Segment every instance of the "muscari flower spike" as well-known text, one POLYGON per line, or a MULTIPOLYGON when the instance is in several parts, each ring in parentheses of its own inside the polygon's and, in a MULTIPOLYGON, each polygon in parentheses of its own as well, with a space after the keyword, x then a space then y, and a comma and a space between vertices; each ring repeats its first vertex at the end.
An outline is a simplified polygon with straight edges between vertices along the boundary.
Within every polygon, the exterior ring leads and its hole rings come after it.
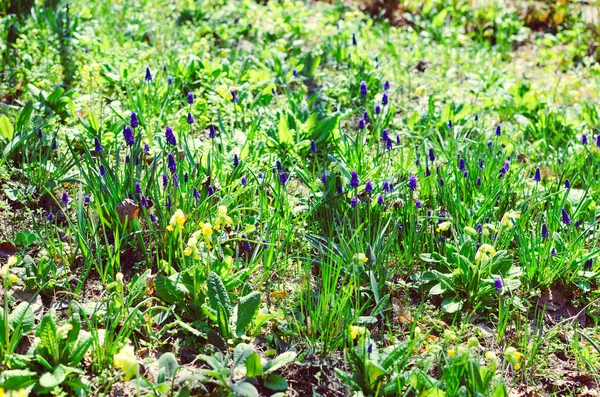
POLYGON ((168 76, 167 81, 169 86, 174 84, 174 78, 172 76, 168 76))
POLYGON ((417 178, 415 175, 412 175, 409 177, 408 186, 412 191, 415 191, 417 188, 417 178))
POLYGON ((298 77, 298 73, 295 67, 292 71, 293 75, 293 76, 297 78, 298 77))
POLYGON ((131 147, 134 145, 135 141, 135 137, 132 130, 129 125, 125 125, 123 129, 123 133, 124 139, 127 145, 127 146, 131 147))
POLYGON ((388 80, 386 80, 383 87, 386 91, 390 89, 390 84, 388 80))
POLYGON ((130 120, 130 124, 131 128, 137 128, 139 125, 139 120, 135 111, 132 111, 131 113, 130 120))
POLYGON ((103 164, 100 164, 99 168, 99 172, 100 176, 104 177, 105 176, 107 172, 106 169, 103 164))
POLYGON ((367 93, 367 86, 365 81, 361 81, 360 86, 360 94, 361 98, 362 98, 366 97, 367 93))
POLYGON ((163 187, 167 187, 168 185, 169 180, 167 174, 163 173, 162 176, 162 183, 163 187))
POLYGON ((288 178, 285 172, 281 172, 279 176, 279 180, 280 184, 285 186, 287 183, 288 182, 288 178))
POLYGON ((568 214, 568 213, 564 207, 562 209, 562 220, 565 225, 569 225, 571 224, 571 220, 568 214))
POLYGON ((542 223, 541 236, 542 238, 547 239, 549 238, 549 233, 548 228, 546 222, 542 223))
POLYGON ((241 180, 241 184, 242 186, 246 186, 247 184, 247 180, 245 176, 242 176, 241 180))
POLYGON ((194 124, 195 120, 190 112, 188 112, 188 114, 186 118, 186 122, 190 125, 194 124))
POLYGON ((191 90, 189 93, 188 91, 187 99, 187 103, 191 105, 194 103, 194 98, 193 93, 191 90))
POLYGON ((434 152, 433 148, 430 148, 429 151, 429 160, 432 162, 434 162, 436 158, 434 152))
POLYGON ((569 180, 570 179, 565 179, 565 185, 564 183, 565 189, 569 189, 571 188, 571 184, 569 180))
POLYGON ((459 166, 458 167, 461 172, 464 172, 466 169, 464 158, 460 158, 459 162, 459 166))
POLYGON ((239 158, 238 154, 234 154, 233 162, 233 166, 236 167, 240 166, 239 165, 239 158))
POLYGON ((494 282, 494 286, 497 292, 501 292, 503 287, 502 281, 500 277, 496 277, 494 282))
POLYGON ((418 210, 419 209, 422 207, 422 202, 420 200, 416 200, 415 202, 415 206, 418 210))
POLYGON ((231 93, 232 97, 231 102, 236 103, 240 100, 239 99, 235 90, 231 90, 231 93))
POLYGON ((135 182, 135 188, 136 194, 141 194, 142 192, 141 186, 139 182, 135 182))
POLYGON ((62 195, 61 200, 64 204, 68 204, 70 201, 70 200, 66 191, 63 191, 62 195))
POLYGON ((166 129, 165 136, 167 144, 169 144, 173 146, 176 146, 177 144, 176 138, 171 127, 167 126, 166 125, 166 129))
POLYGON ((371 181, 367 181, 365 185, 365 191, 369 193, 373 191, 373 183, 371 181))
POLYGON ((145 76, 145 80, 148 81, 152 81, 153 79, 152 75, 150 71, 149 67, 146 68, 145 76))
POLYGON ((351 206, 352 208, 356 208, 357 204, 357 197, 355 196, 351 198, 351 206))
POLYGON ((350 186, 355 189, 359 187, 360 181, 357 175, 357 173, 356 171, 352 171, 351 173, 350 182, 350 186))
POLYGON ((538 167, 536 167, 535 173, 533 178, 535 182, 539 182, 538 183, 541 181, 541 177, 540 168, 538 167))
POLYGON ((385 91, 382 95, 382 105, 384 106, 388 105, 389 101, 389 98, 387 93, 385 91))
POLYGON ((375 114, 378 115, 381 113, 381 106, 378 104, 376 104, 375 107, 375 114))
POLYGON ((97 153, 101 153, 103 151, 103 147, 101 144, 99 137, 95 136, 94 139, 95 150, 97 153))
POLYGON ((327 178, 326 173, 322 173, 321 178, 321 183, 324 185, 328 184, 327 183, 327 178))
POLYGON ((383 195, 379 195, 378 197, 377 204, 380 205, 380 206, 384 204, 384 197, 383 195))
POLYGON ((499 125, 497 125, 495 130, 495 134, 496 136, 500 136, 501 134, 501 126, 499 125))
POLYGON ((311 140, 310 148, 311 152, 316 153, 317 149, 317 148, 316 144, 314 140, 311 140))
POLYGON ((214 139, 216 136, 216 132, 215 128, 213 124, 210 124, 209 127, 209 137, 210 139, 214 139))
POLYGON ((366 126, 365 121, 362 117, 360 120, 359 118, 359 125, 358 123, 359 129, 364 130, 366 126))
POLYGON ((168 168, 173 175, 176 172, 177 168, 177 166, 176 161, 172 152, 169 152, 168 157, 168 168))
POLYGON ((587 145, 588 143, 588 139, 586 134, 584 132, 581 137, 581 142, 583 145, 587 145))

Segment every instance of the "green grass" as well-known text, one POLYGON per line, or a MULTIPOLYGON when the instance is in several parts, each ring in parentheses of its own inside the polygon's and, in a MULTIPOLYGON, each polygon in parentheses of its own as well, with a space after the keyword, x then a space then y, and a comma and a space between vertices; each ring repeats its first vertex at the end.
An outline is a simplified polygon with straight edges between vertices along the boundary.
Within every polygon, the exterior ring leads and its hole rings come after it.
POLYGON ((598 387, 598 321, 600 138, 598 123, 598 55, 587 45, 598 38, 577 3, 537 5, 547 15, 498 4, 477 5, 464 1, 402 1, 392 22, 364 14, 358 4, 293 1, 84 1, 39 3, 14 15, 0 7, 3 40, 0 46, 0 256, 3 290, 0 318, 0 391, 36 395, 142 395, 149 396, 306 394, 310 395, 503 396, 532 389, 543 395, 561 395, 598 387))

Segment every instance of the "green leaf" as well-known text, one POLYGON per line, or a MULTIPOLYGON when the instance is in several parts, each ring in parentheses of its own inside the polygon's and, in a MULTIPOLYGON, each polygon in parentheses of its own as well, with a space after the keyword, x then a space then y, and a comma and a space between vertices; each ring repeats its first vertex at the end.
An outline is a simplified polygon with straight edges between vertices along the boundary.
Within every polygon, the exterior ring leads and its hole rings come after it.
POLYGON ((351 375, 345 372, 338 368, 334 368, 335 373, 340 380, 344 383, 351 387, 355 390, 361 390, 361 388, 359 384, 355 382, 351 375))
POLYGON ((51 309, 42 319, 36 332, 36 336, 40 338, 40 342, 36 349, 36 354, 40 355, 48 361, 52 365, 57 365, 60 357, 59 344, 57 336, 57 329, 55 317, 55 310, 51 309))
POLYGON ((174 354, 169 352, 170 353, 164 353, 159 359, 159 368, 164 369, 167 379, 171 379, 175 373, 176 369, 178 368, 178 364, 174 354))
POLYGON ((255 353, 253 353, 247 357, 246 362, 246 377, 258 377, 262 375, 262 365, 260 357, 255 353))
POLYGON ((286 380, 281 375, 275 374, 271 374, 267 376, 267 377, 264 381, 264 386, 272 390, 277 391, 283 391, 287 390, 288 386, 288 384, 286 380))
POLYGON ((266 374, 273 372, 282 367, 295 361, 297 354, 294 352, 289 351, 283 353, 266 364, 263 371, 265 375, 266 374))
POLYGON ((6 115, 1 115, 0 118, 0 136, 2 136, 8 140, 12 140, 14 132, 14 130, 13 126, 10 121, 6 115))
POLYGON ((293 137, 294 139, 292 132, 289 130, 287 122, 285 116, 281 113, 279 117, 278 128, 278 138, 280 143, 286 143, 292 145, 293 145, 294 142, 293 137))
POLYGON ((454 313, 462 308, 464 302, 461 300, 457 300, 456 297, 452 297, 444 300, 441 305, 443 311, 447 313, 454 313))
POLYGON ((243 397, 259 397, 259 394, 256 388, 251 384, 243 381, 236 384, 230 386, 231 391, 232 391, 237 395, 243 397))
POLYGON ((251 346, 245 343, 239 343, 234 349, 234 359, 232 368, 234 369, 238 367, 243 365, 247 365, 247 360, 252 354, 256 354, 255 349, 251 346))
POLYGON ((71 352, 69 361, 69 365, 73 366, 77 366, 82 360, 85 355, 93 343, 93 339, 90 333, 84 331, 80 331, 77 339, 73 347, 71 352))
POLYGON ((99 123, 97 118, 93 112, 89 112, 88 115, 88 121, 89 119, 90 127, 95 131, 93 132, 98 132, 99 130, 99 123))
POLYGON ((29 370, 23 370, 18 369, 14 370, 6 370, 0 371, 0 383, 4 389, 14 389, 25 388, 33 384, 37 381, 37 373, 29 370))
POLYGON ((66 374, 62 366, 57 366, 53 373, 48 372, 43 374, 40 378, 39 381, 40 386, 44 388, 51 389, 61 384, 66 378, 66 374))
POLYGON ((255 291, 241 298, 239 303, 237 306, 237 311, 236 332, 237 336, 240 337, 244 334, 246 329, 253 320, 258 312, 261 301, 261 297, 260 293, 255 291))
POLYGON ((172 304, 185 305, 185 300, 183 291, 177 287, 177 275, 167 277, 159 273, 155 278, 154 285, 156 291, 159 296, 167 303, 172 304))
POLYGON ((430 295, 440 295, 447 291, 444 289, 441 283, 438 283, 431 288, 429 292, 430 295))
POLYGON ((30 120, 33 109, 33 102, 29 100, 19 113, 16 119, 15 124, 15 130, 19 132, 23 131, 27 126, 30 120))
POLYGON ((210 305, 212 309, 217 310, 220 304, 226 311, 228 315, 231 315, 233 310, 230 300, 225 287, 220 277, 215 273, 211 272, 208 277, 207 283, 208 287, 208 293, 210 305))
POLYGON ((27 334, 34 329, 34 317, 33 312, 30 305, 26 302, 22 302, 15 307, 9 316, 9 328, 14 332, 20 325, 20 332, 23 334, 27 334))

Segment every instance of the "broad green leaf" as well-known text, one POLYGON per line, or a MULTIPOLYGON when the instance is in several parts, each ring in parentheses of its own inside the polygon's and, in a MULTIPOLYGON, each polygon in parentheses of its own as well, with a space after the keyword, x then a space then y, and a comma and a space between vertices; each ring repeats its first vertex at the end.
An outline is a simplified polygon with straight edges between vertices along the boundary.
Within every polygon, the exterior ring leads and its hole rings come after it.
POLYGON ((442 287, 441 283, 438 283, 431 288, 429 292, 430 295, 440 295, 447 291, 442 287))
POLYGON ((39 379, 39 383, 42 388, 52 389, 61 384, 65 380, 66 376, 65 372, 62 366, 57 366, 53 373, 48 372, 43 374, 39 379))
POLYGON ((71 351, 69 365, 73 366, 77 366, 81 361, 93 343, 93 339, 90 333, 83 331, 78 332, 78 337, 71 351))
POLYGON ((255 349, 251 346, 245 343, 239 343, 234 349, 234 360, 232 368, 234 369, 243 365, 246 365, 247 358, 252 355, 256 353, 255 349))
POLYGON ((256 353, 252 353, 251 355, 246 358, 246 377, 258 377, 262 375, 262 365, 260 357, 256 353))
POLYGON ((46 358, 51 365, 57 365, 58 363, 60 351, 59 350, 59 342, 57 336, 57 327, 55 317, 55 312, 52 308, 42 319, 36 332, 36 336, 40 338, 40 342, 36 349, 36 353, 46 358))
POLYGON ((93 132, 98 132, 99 130, 99 123, 97 118, 94 113, 90 111, 88 114, 88 118, 90 125, 90 127, 95 131, 93 132))
POLYGON ((236 334, 238 335, 238 337, 244 334, 247 327, 252 322, 256 315, 258 311, 259 307, 261 303, 261 297, 260 293, 255 291, 241 298, 237 308, 236 334))
POLYGON ((334 370, 338 378, 344 383, 351 387, 355 390, 361 390, 361 388, 359 384, 355 382, 351 375, 345 372, 338 368, 334 368, 334 370))
POLYGON ((286 380, 281 375, 275 374, 271 374, 267 376, 267 377, 264 381, 264 386, 272 390, 277 391, 283 391, 287 390, 288 386, 288 384, 286 380))
POLYGON ((281 113, 279 117, 278 128, 278 139, 280 143, 286 143, 292 145, 294 142, 294 138, 292 133, 289 129, 288 126, 285 116, 281 113))
POLYGON ((9 316, 9 328, 14 332, 19 326, 21 334, 27 334, 34 329, 34 317, 33 312, 30 305, 26 302, 22 302, 15 307, 9 316))
POLYGON ((27 126, 30 120, 33 109, 33 102, 29 100, 19 113, 16 119, 15 124, 15 130, 18 132, 22 132, 27 126))
POLYGON ((454 297, 452 297, 444 300, 441 305, 443 311, 447 313, 454 313, 458 311, 462 308, 464 302, 462 300, 458 300, 454 297))
POLYGON ((225 287, 220 277, 215 273, 211 272, 208 277, 208 293, 210 305, 216 311, 220 303, 223 307, 229 316, 232 312, 232 307, 231 302, 228 295, 225 287))
POLYGON ((273 372, 282 367, 295 361, 297 354, 294 352, 289 351, 283 353, 267 363, 264 367, 263 371, 265 375, 266 374, 273 372))
POLYGON ((171 379, 175 373, 176 369, 177 369, 178 365, 177 361, 173 353, 168 352, 163 354, 159 359, 159 368, 164 369, 167 379, 171 379))
POLYGON ((12 140, 14 132, 14 129, 12 124, 6 115, 1 115, 0 118, 0 136, 2 136, 8 140, 12 140))
POLYGON ((259 397, 259 394, 256 388, 251 384, 243 381, 236 384, 230 386, 231 391, 242 397, 259 397))

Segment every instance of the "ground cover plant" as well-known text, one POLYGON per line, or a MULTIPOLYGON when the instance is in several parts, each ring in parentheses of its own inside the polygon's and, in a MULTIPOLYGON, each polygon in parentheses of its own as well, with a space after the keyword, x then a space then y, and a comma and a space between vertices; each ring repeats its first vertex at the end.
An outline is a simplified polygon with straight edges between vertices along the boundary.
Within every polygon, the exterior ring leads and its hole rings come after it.
POLYGON ((402 1, 268 1, 246 0, 148 1, 10 0, 0 5, 2 36, 0 47, 0 296, 0 396, 72 396, 120 395, 145 396, 480 396, 595 395, 599 394, 600 156, 598 9, 584 2, 402 1))

